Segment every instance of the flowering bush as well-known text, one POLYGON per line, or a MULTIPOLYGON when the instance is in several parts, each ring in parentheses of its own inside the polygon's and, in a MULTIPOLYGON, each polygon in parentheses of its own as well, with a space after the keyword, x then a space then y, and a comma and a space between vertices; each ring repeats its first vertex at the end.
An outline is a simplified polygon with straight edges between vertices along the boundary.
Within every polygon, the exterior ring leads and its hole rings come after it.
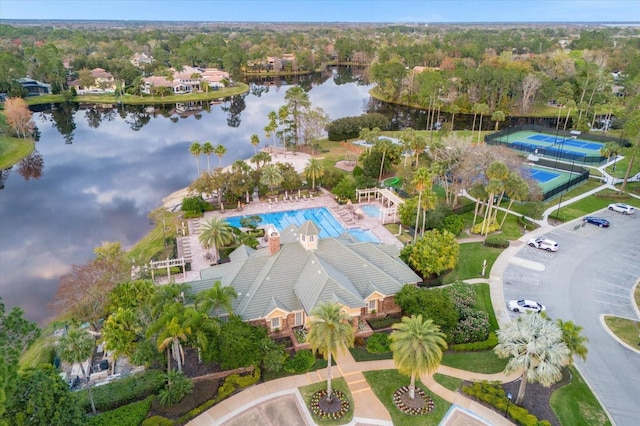
POLYGON ((305 343, 306 341, 306 337, 308 333, 306 329, 302 328, 303 329, 296 329, 294 330, 294 334, 298 343, 305 343))
POLYGON ((489 320, 488 315, 485 311, 469 311, 466 317, 460 321, 454 330, 451 336, 453 343, 466 343, 486 340, 488 338, 489 330, 489 320))
POLYGON ((315 416, 322 419, 339 419, 348 413, 350 407, 350 403, 347 397, 340 391, 336 390, 332 390, 332 399, 335 403, 326 403, 327 389, 322 389, 311 396, 310 407, 313 414, 315 416), (325 408, 331 406, 331 411, 325 408))

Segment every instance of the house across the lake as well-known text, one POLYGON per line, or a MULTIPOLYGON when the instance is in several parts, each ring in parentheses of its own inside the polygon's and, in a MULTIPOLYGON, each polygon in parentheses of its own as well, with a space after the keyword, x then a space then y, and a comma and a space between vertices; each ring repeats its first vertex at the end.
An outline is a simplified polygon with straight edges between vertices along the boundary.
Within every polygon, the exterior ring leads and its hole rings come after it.
POLYGON ((230 81, 230 77, 227 72, 214 68, 198 68, 186 66, 179 70, 170 70, 172 73, 172 77, 160 76, 151 76, 142 79, 141 92, 145 94, 153 94, 159 88, 170 88, 173 94, 182 94, 213 89, 213 90, 225 87, 225 82, 230 81))
POLYGON ((20 85, 28 92, 27 96, 37 96, 51 94, 52 92, 52 88, 51 84, 44 83, 34 79, 28 78, 21 78, 17 80, 20 85))
POLYGON ((266 326, 273 333, 286 333, 295 327, 304 326, 311 310, 323 302, 336 302, 343 307, 343 311, 355 319, 360 317, 378 314, 398 313, 401 309, 394 303, 394 295, 406 284, 416 284, 422 280, 400 259, 398 246, 358 241, 347 233, 335 238, 319 238, 319 228, 310 220, 299 226, 291 225, 279 233, 274 227, 266 231, 267 246, 256 250, 243 245, 230 254, 230 262, 221 264, 202 270, 200 280, 189 283, 193 295, 210 288, 219 280, 223 286, 232 286, 238 295, 233 304, 234 313, 250 323, 266 326))

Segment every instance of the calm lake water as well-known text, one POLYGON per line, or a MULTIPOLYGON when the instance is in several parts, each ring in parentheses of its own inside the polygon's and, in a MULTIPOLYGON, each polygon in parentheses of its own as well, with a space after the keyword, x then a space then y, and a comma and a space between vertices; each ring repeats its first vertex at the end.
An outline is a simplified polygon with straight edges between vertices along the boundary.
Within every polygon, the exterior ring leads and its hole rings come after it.
MULTIPOLYGON (((188 147, 194 141, 225 144, 227 151, 222 160, 222 166, 253 156, 254 148, 249 141, 253 133, 261 137, 260 147, 272 142, 263 135, 268 113, 282 106, 288 85, 281 86, 260 83, 252 84, 250 93, 215 105, 176 106, 120 107, 93 105, 74 105, 47 107, 33 114, 40 133, 36 155, 2 173, 0 184, 0 294, 8 307, 21 305, 28 318, 43 324, 54 315, 49 305, 55 293, 60 276, 70 272, 71 264, 82 264, 93 258, 93 249, 104 241, 120 241, 127 250, 151 229, 147 213, 160 205, 163 197, 190 184, 197 175, 195 158, 189 154, 188 147)), ((332 119, 363 114, 370 106, 369 85, 355 81, 349 73, 330 71, 297 82, 308 91, 312 105, 323 108, 332 119)), ((210 159, 212 168, 218 165, 218 157, 214 155, 210 159)), ((206 156, 200 156, 200 168, 206 167, 206 156)))

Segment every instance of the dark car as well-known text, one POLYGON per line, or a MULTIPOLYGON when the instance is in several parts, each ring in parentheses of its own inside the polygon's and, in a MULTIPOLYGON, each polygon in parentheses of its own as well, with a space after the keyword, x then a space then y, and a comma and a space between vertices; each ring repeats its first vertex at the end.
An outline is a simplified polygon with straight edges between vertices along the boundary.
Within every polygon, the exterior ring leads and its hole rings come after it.
POLYGON ((588 217, 584 217, 583 222, 588 223, 596 225, 602 228, 603 227, 609 227, 610 225, 609 221, 601 217, 600 217, 586 216, 588 217))

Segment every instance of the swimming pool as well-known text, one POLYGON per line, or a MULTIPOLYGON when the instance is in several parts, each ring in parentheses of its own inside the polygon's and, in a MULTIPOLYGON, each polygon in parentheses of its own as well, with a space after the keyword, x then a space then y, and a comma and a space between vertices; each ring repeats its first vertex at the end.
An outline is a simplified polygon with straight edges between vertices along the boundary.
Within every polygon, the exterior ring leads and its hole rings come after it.
MULTIPOLYGON (((261 226, 268 224, 274 225, 278 231, 282 232, 286 228, 292 224, 299 226, 308 220, 312 221, 317 225, 320 230, 319 238, 336 237, 345 232, 345 229, 329 211, 327 208, 322 207, 320 208, 315 208, 268 213, 260 214, 256 214, 263 220, 258 224, 261 226)), ((353 229, 346 231, 362 242, 379 242, 379 239, 369 230, 353 229)), ((255 215, 248 215, 246 216, 234 216, 226 218, 227 223, 235 227, 241 227, 240 220, 244 217, 255 215)))
POLYGON ((375 205, 363 205, 359 207, 366 215, 372 218, 378 219, 380 216, 380 209, 375 205))

